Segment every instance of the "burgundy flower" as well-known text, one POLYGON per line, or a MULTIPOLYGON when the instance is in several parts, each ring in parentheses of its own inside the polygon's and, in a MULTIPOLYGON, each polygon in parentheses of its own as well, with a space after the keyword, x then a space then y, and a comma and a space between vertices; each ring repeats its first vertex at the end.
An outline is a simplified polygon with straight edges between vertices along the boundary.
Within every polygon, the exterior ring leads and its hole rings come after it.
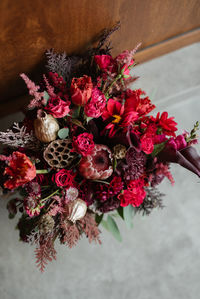
POLYGON ((90 98, 92 94, 92 90, 93 86, 91 77, 85 75, 82 77, 78 78, 74 78, 72 79, 70 91, 71 91, 71 98, 72 102, 76 105, 84 106, 88 101, 90 98))
POLYGON ((36 175, 36 168, 25 154, 18 152, 13 152, 12 154, 12 158, 9 162, 8 167, 5 168, 5 170, 4 174, 5 174, 9 175, 9 179, 4 183, 5 188, 12 189, 14 189, 34 179, 36 175))
POLYGON ((95 145, 93 139, 93 135, 88 133, 83 133, 75 137, 74 135, 73 140, 73 142, 72 147, 73 145, 73 150, 82 155, 82 156, 86 156, 90 154, 91 154, 92 150, 93 150, 95 145))
POLYGON ((105 108, 106 104, 106 99, 104 95, 98 88, 94 88, 92 92, 92 96, 90 101, 88 102, 87 103, 84 109, 86 116, 90 117, 97 118, 101 116, 105 108))
POLYGON ((95 55, 94 58, 95 62, 96 62, 100 69, 105 70, 107 70, 110 65, 111 67, 114 63, 114 60, 111 55, 106 55, 102 54, 104 55, 95 55))
POLYGON ((70 109, 69 108, 69 102, 64 101, 58 96, 49 98, 47 106, 45 108, 48 112, 50 114, 54 117, 57 118, 61 118, 65 116, 69 113, 70 109))
POLYGON ((56 185, 59 187, 68 187, 73 186, 74 182, 74 180, 75 174, 70 170, 62 169, 56 173, 54 178, 55 180, 56 185))
POLYGON ((79 171, 82 176, 87 179, 95 180, 100 179, 106 179, 111 176, 113 172, 112 163, 112 154, 110 150, 107 146, 98 144, 97 146, 96 144, 91 154, 85 157, 83 157, 79 164, 79 171))
POLYGON ((134 180, 129 183, 128 188, 128 189, 123 191, 123 192, 118 195, 118 199, 121 201, 120 205, 124 207, 129 205, 130 204, 135 207, 137 207, 141 205, 146 195, 146 193, 144 189, 144 181, 141 179, 137 179, 139 180, 134 180))

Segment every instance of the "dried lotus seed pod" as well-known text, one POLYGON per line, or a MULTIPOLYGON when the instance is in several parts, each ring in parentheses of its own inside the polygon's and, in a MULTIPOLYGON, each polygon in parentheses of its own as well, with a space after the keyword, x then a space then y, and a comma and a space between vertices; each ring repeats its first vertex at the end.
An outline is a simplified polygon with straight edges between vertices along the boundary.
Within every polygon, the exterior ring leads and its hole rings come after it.
POLYGON ((54 168, 70 168, 74 162, 75 162, 78 157, 77 153, 71 151, 72 149, 72 143, 70 139, 66 139, 64 140, 56 140, 50 143, 47 147, 44 152, 44 158, 49 165, 54 168))

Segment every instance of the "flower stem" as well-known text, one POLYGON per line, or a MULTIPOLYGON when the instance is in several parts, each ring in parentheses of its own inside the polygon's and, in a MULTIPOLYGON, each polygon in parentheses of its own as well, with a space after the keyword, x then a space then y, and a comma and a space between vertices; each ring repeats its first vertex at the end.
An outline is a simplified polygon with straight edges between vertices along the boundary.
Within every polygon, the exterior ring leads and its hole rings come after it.
POLYGON ((36 174, 44 174, 49 173, 49 171, 45 169, 39 169, 41 170, 36 170, 36 174))
POLYGON ((43 202, 50 198, 57 193, 58 193, 59 189, 58 189, 46 197, 40 200, 42 201, 39 202, 43 202))
POLYGON ((121 72, 120 74, 118 74, 116 78, 112 81, 105 94, 105 96, 108 100, 110 90, 111 90, 113 86, 122 76, 121 72))

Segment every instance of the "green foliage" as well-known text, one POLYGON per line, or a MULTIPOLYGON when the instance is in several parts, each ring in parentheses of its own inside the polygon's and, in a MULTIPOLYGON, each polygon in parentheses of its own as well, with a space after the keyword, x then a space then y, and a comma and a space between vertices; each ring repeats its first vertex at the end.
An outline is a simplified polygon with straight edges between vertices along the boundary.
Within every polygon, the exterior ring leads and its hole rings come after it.
POLYGON ((129 205, 123 208, 123 214, 125 222, 128 228, 133 228, 133 217, 134 207, 131 205, 129 205))
POLYGON ((160 144, 155 144, 154 147, 154 151, 153 149, 152 156, 155 157, 156 156, 165 148, 166 142, 164 142, 160 144))
POLYGON ((61 139, 66 139, 69 135, 69 128, 63 128, 59 130, 58 133, 58 137, 61 139))
POLYGON ((104 214, 98 215, 97 213, 95 216, 95 220, 98 225, 102 222, 104 214))
POLYGON ((48 93, 45 91, 44 92, 44 96, 43 97, 45 101, 45 104, 44 105, 46 106, 50 97, 48 93))
POLYGON ((116 239, 120 242, 122 241, 122 238, 118 227, 115 221, 112 216, 108 215, 107 220, 107 227, 108 229, 116 239))

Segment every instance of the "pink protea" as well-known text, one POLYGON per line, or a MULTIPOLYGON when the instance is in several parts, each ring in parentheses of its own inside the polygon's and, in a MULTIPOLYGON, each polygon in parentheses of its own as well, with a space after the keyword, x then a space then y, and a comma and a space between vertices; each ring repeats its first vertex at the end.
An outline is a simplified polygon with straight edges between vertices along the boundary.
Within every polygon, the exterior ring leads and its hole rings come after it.
POLYGON ((87 179, 95 180, 100 179, 106 179, 111 176, 113 172, 112 163, 112 154, 110 150, 107 146, 96 144, 91 154, 87 156, 82 158, 79 165, 79 171, 82 176, 87 179))

